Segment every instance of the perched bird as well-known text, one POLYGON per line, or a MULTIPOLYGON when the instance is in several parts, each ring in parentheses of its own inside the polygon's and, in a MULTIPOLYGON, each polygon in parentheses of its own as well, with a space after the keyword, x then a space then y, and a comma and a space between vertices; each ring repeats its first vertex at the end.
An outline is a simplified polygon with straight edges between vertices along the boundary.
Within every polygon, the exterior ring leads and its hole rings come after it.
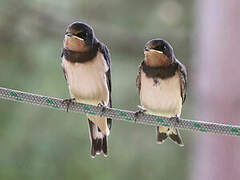
MULTIPOLYGON (((63 43, 62 58, 62 67, 68 86, 71 99, 65 100, 71 103, 72 100, 83 103, 94 105, 99 105, 105 106, 112 107, 111 98, 111 73, 110 68, 111 64, 109 51, 107 47, 96 38, 93 30, 88 24, 81 22, 74 22, 68 26, 66 31, 65 36, 63 43)), ((89 126, 89 133, 91 144, 91 155, 93 158, 97 154, 103 153, 105 157, 108 155, 107 142, 107 136, 109 135, 111 126, 112 120, 108 118, 95 116, 93 115, 87 114, 89 126)))
MULTIPOLYGON (((182 106, 185 100, 186 96, 186 81, 187 75, 185 67, 179 60, 175 57, 173 49, 170 44, 166 41, 162 39, 154 39, 147 42, 144 49, 145 58, 141 63, 139 67, 139 72, 137 78, 137 87, 139 91, 140 99, 141 106, 143 110, 139 112, 144 112, 151 114, 175 119, 178 121, 181 114, 182 106)), ((179 129, 168 127, 159 126, 161 127, 157 127, 157 143, 162 143, 169 137, 176 143, 181 146, 184 145, 181 137, 178 130, 179 129)))

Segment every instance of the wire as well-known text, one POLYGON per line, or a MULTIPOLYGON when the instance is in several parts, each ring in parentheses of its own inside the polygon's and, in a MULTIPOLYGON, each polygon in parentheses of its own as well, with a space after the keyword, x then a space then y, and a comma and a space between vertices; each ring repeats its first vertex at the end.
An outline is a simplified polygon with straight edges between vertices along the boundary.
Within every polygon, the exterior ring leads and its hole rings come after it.
POLYGON ((0 87, 0 98, 19 102, 42 106, 59 110, 65 111, 70 110, 68 111, 76 112, 85 113, 93 115, 106 117, 118 120, 121 120, 134 123, 155 126, 159 126, 174 127, 185 130, 189 130, 194 131, 205 133, 212 133, 224 135, 235 136, 240 136, 240 126, 236 126, 209 122, 202 121, 198 121, 180 118, 179 120, 173 118, 169 118, 157 116, 146 114, 141 114, 136 118, 135 112, 126 110, 122 110, 113 108, 104 108, 100 106, 96 106, 80 103, 73 102, 68 106, 67 102, 63 101, 63 99, 39 95, 10 89, 0 87))

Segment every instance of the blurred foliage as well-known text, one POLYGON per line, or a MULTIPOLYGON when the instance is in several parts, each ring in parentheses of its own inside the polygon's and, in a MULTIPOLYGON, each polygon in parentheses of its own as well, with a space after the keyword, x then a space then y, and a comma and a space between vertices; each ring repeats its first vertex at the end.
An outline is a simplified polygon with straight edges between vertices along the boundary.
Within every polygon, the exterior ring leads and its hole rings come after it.
MULTIPOLYGON (((111 53, 112 67, 113 106, 124 109, 135 110, 139 100, 135 84, 138 65, 143 58, 143 48, 145 43, 152 38, 160 37, 170 41, 174 48, 176 56, 190 69, 192 27, 193 11, 193 2, 189 0, 151 0, 147 1, 131 0, 114 1, 108 0, 91 1, 87 0, 50 1, 46 0, 7 0, 0 0, 0 86, 46 95, 65 98, 69 97, 67 88, 60 64, 60 56, 64 31, 67 25, 74 21, 79 20, 89 23, 95 30, 96 36, 109 47, 111 53)), ((0 140, 1 144, 0 151, 0 179, 52 179, 110 179, 175 179, 182 180, 187 178, 188 172, 191 167, 190 155, 193 145, 190 136, 194 134, 182 132, 185 144, 185 148, 180 148, 169 140, 162 145, 155 144, 155 128, 113 121, 113 126, 109 141, 109 157, 105 158, 101 156, 92 159, 89 154, 89 141, 86 117, 82 115, 55 111, 30 105, 14 103, 0 99, 0 140)), ((189 97, 184 107, 184 114, 191 116, 190 99, 189 97)))

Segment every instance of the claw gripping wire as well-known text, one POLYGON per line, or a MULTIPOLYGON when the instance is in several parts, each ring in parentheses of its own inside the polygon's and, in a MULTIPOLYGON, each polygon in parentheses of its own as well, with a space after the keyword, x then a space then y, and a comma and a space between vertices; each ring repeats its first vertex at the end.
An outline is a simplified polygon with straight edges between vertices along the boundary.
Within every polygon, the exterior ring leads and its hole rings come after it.
POLYGON ((158 126, 175 127, 180 129, 187 130, 196 131, 206 133, 213 133, 223 135, 236 136, 240 136, 240 126, 221 124, 203 121, 198 121, 186 119, 179 118, 177 123, 171 118, 156 116, 147 114, 143 114, 136 119, 135 112, 126 110, 122 110, 113 108, 107 108, 102 112, 102 107, 96 106, 80 103, 71 103, 70 105, 62 99, 29 93, 0 87, 0 98, 19 102, 42 106, 59 110, 66 111, 78 112, 83 113, 87 113, 92 115, 103 116, 114 119, 126 121, 141 124, 154 126, 158 126))

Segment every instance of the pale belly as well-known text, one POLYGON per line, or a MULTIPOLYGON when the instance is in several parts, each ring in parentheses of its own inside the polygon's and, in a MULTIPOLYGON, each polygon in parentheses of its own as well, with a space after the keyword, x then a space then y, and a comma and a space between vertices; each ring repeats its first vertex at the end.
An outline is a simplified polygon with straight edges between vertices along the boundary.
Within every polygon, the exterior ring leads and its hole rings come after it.
POLYGON ((145 108, 146 108, 149 113, 166 117, 170 117, 175 116, 175 115, 180 116, 182 107, 182 102, 180 84, 179 77, 177 73, 172 77, 164 80, 158 79, 158 83, 155 83, 153 79, 151 78, 146 77, 145 73, 141 71, 141 86, 140 97, 141 105, 145 108))
POLYGON ((90 62, 82 63, 72 63, 64 59, 62 61, 62 66, 64 67, 68 84, 70 95, 80 102, 95 105, 102 101, 103 101, 107 104, 109 100, 109 94, 107 85, 106 80, 105 72, 108 70, 102 55, 98 54, 96 58, 90 62))

